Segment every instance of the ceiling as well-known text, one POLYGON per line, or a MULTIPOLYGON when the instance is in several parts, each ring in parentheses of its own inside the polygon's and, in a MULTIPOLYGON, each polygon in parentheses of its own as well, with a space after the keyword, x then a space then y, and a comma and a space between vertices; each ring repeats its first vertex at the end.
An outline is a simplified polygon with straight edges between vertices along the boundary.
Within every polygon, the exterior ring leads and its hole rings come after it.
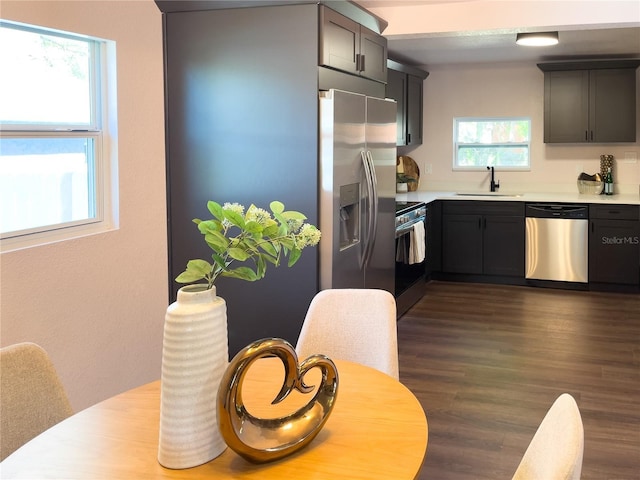
MULTIPOLYGON (((444 64, 511 62, 543 62, 547 61, 610 58, 640 58, 640 18, 619 28, 598 28, 582 29, 578 26, 556 27, 559 32, 559 44, 552 47, 524 47, 515 45, 516 32, 548 31, 549 28, 530 28, 419 34, 409 35, 388 35, 389 57, 401 61, 416 65, 425 66, 444 64)), ((395 7, 420 4, 431 5, 475 1, 468 0, 356 0, 357 3, 365 8, 395 7)))

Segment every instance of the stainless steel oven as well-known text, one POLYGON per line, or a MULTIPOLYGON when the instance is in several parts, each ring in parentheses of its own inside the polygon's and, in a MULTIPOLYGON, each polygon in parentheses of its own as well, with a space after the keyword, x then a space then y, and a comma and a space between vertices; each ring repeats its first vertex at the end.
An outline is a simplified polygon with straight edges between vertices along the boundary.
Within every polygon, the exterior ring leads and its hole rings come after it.
POLYGON ((396 202, 395 231, 395 247, 396 251, 395 274, 395 295, 397 307, 398 317, 402 315, 425 294, 425 282, 427 247, 426 241, 427 207, 423 202, 396 202))

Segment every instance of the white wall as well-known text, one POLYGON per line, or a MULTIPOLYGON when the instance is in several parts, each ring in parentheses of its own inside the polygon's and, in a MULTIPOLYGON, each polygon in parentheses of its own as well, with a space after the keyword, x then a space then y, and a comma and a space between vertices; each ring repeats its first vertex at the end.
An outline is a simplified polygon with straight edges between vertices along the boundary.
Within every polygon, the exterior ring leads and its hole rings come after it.
MULTIPOLYGON (((447 65, 428 68, 430 74, 424 82, 424 106, 423 145, 412 150, 406 148, 400 149, 400 153, 409 155, 417 162, 422 173, 419 190, 489 190, 489 172, 467 172, 453 171, 453 117, 466 116, 530 116, 532 121, 531 162, 531 172, 506 172, 496 168, 496 179, 500 179, 501 191, 522 192, 564 192, 577 193, 576 179, 581 171, 592 174, 600 171, 600 154, 611 154, 615 155, 616 193, 637 193, 640 182, 640 163, 625 163, 625 152, 634 152, 640 160, 640 143, 572 145, 543 144, 543 119, 544 75, 535 64, 506 63, 461 66, 447 65), (430 164, 432 174, 425 174, 430 164)), ((640 121, 637 121, 637 139, 640 140, 640 121)), ((640 79, 637 96, 640 100, 640 79)))
POLYGON ((388 25, 383 34, 389 38, 446 32, 485 31, 546 27, 551 29, 600 28, 607 26, 637 26, 640 12, 640 6, 636 0, 440 0, 431 2, 411 1, 398 2, 379 0, 370 0, 365 2, 369 10, 387 21, 388 25))
POLYGON ((164 150, 164 113, 161 14, 152 0, 122 1, 3 1, 0 12, 1 18, 95 36, 116 41, 117 65, 120 219, 119 229, 109 233, 2 254, 0 258, 0 341, 2 346, 22 341, 31 341, 41 344, 49 353, 66 387, 74 409, 79 410, 117 393, 158 378, 160 374, 163 323, 168 299, 164 150))

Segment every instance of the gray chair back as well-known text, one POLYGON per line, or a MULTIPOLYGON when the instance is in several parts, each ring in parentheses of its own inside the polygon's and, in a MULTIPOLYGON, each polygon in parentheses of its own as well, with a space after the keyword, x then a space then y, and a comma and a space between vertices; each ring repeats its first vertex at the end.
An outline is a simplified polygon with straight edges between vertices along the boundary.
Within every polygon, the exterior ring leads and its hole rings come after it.
POLYGON ((583 459, 584 439, 584 434, 581 416, 575 400, 571 395, 564 393, 557 398, 543 419, 525 453, 514 475, 513 480, 551 479, 556 480, 580 480, 583 459))
POLYGON ((63 387, 53 365, 46 352, 39 346, 33 343, 20 343, 0 349, 0 462, 24 444, 47 429, 70 416, 73 412, 63 387))
POLYGON ((397 335, 396 304, 393 295, 384 290, 374 289, 329 289, 321 291, 313 298, 306 315, 296 346, 296 351, 301 361, 313 354, 324 354, 330 358, 350 361, 363 364, 379 370, 397 379, 399 378, 397 335))

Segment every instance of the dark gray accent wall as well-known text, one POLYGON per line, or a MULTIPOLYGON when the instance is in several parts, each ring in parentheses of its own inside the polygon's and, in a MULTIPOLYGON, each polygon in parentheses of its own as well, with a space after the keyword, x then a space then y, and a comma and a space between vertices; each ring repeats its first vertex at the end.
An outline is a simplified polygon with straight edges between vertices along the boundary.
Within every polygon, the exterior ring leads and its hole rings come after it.
MULTIPOLYGON (((318 224, 318 65, 318 5, 299 5, 165 13, 166 119, 170 301, 174 300, 179 285, 172 281, 192 258, 210 259, 210 253, 191 219, 207 217, 206 201, 252 203, 267 208, 271 200, 281 200, 288 209, 303 211, 313 224, 318 224)), ((318 288, 318 252, 315 246, 303 251, 302 259, 293 267, 268 268, 266 278, 254 283, 233 279, 223 279, 217 283, 217 294, 227 301, 230 356, 255 339, 280 336, 295 344, 308 305, 318 288)))

